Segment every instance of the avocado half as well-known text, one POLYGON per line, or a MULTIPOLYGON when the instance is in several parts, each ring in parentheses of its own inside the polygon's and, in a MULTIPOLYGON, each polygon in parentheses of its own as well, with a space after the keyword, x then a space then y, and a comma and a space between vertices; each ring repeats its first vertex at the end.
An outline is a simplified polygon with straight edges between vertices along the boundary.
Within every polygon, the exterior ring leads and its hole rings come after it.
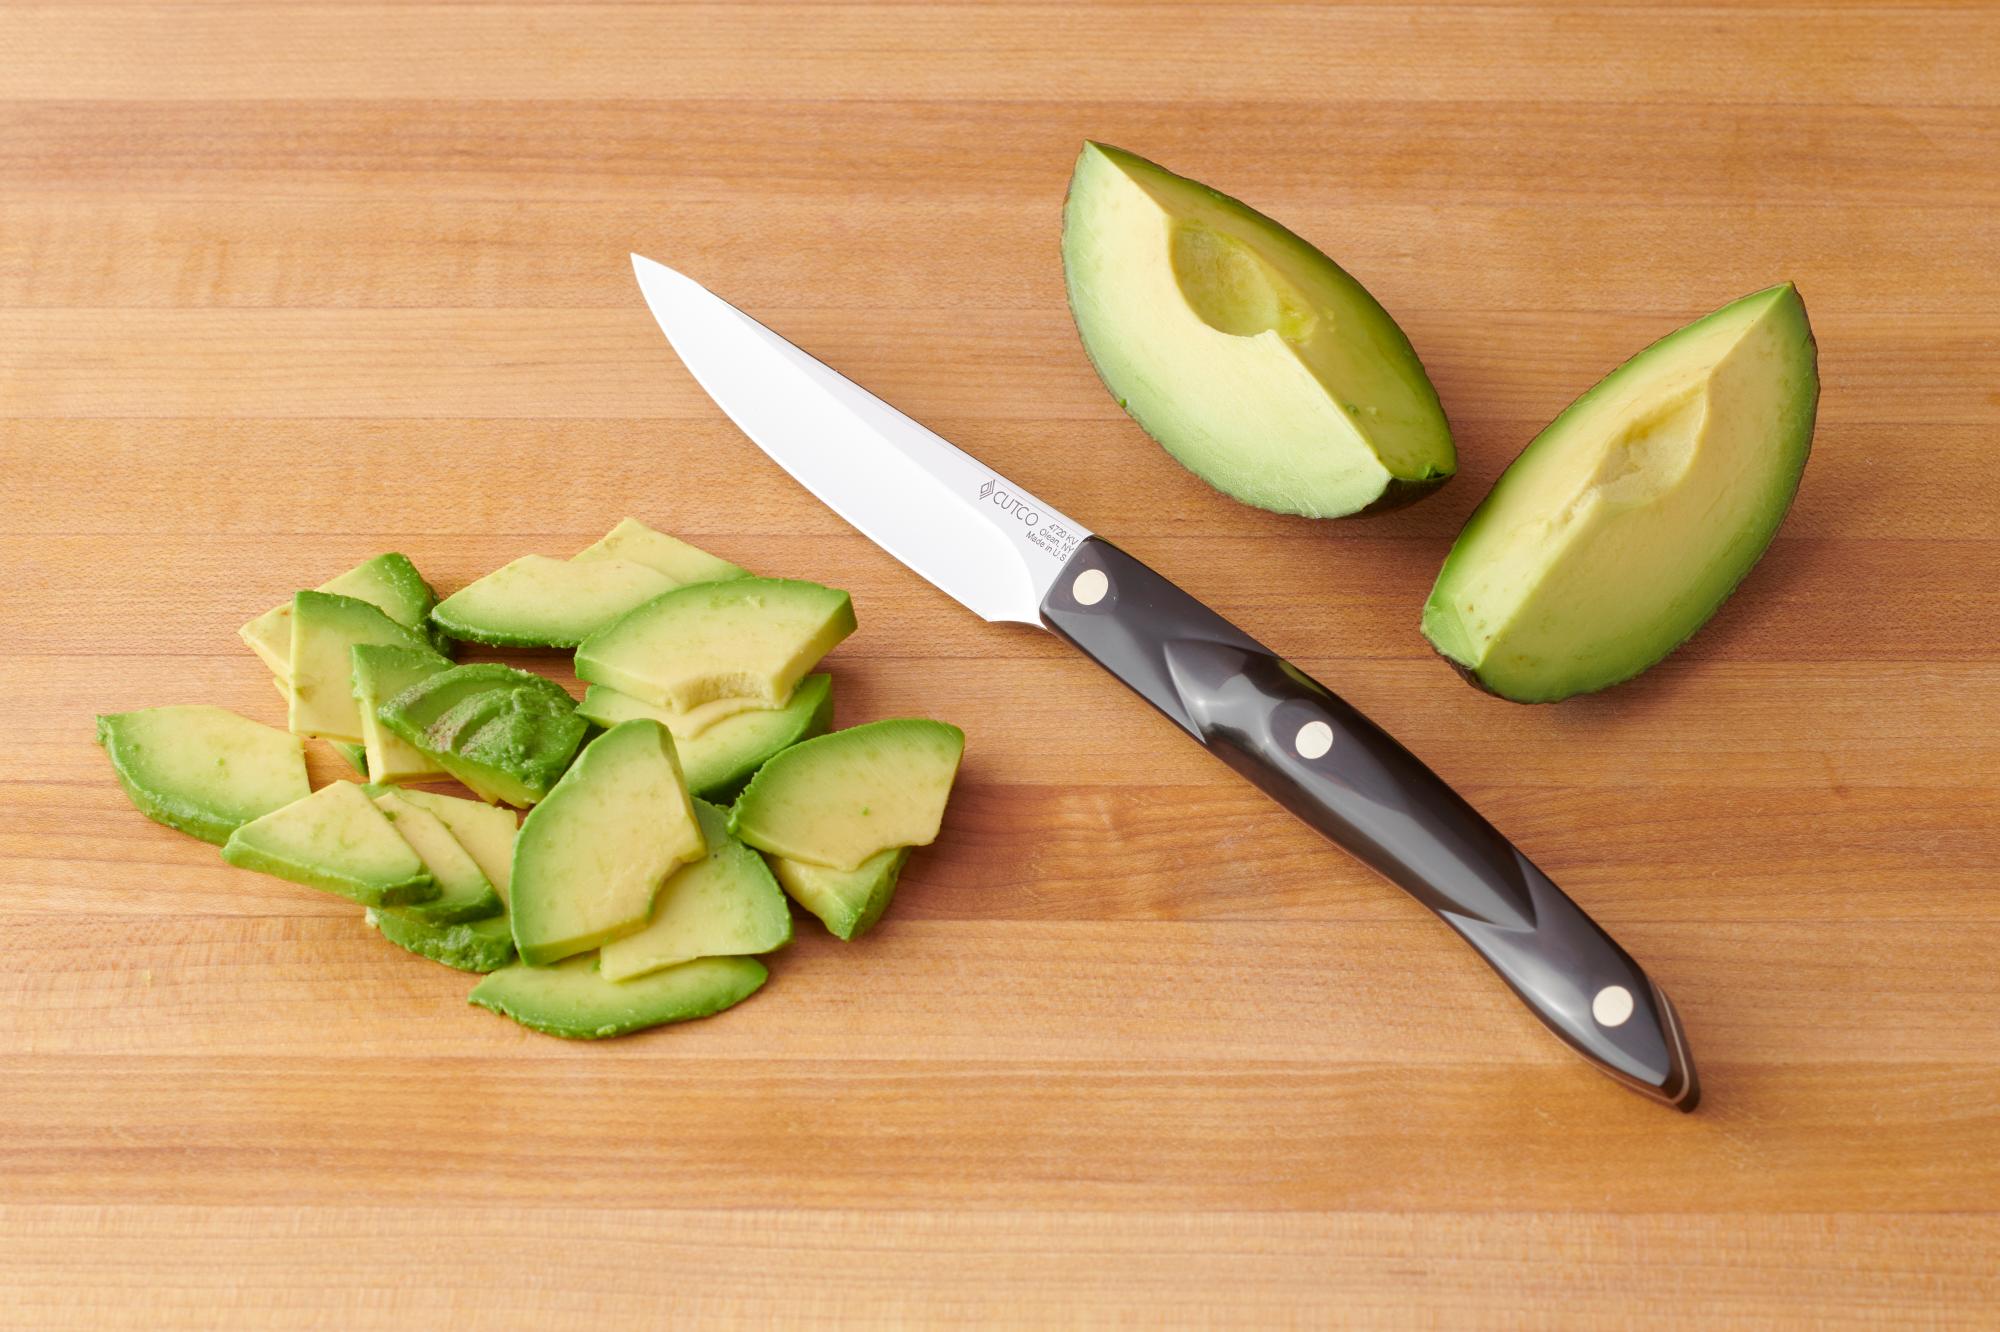
POLYGON ((1135 420, 1184 466, 1222 492, 1258 508, 1313 517, 1334 517, 1395 507, 1433 490, 1455 471, 1455 449, 1437 395, 1407 338, 1367 290, 1312 245, 1245 204, 1121 149, 1087 142, 1075 166, 1065 208, 1062 248, 1069 304, 1085 350, 1106 387, 1135 420))
POLYGON ((1744 297, 1642 350, 1573 403, 1523 450, 1468 520, 1441 569, 1423 613, 1423 633, 1472 683, 1519 703, 1554 701, 1628 680, 1665 657, 1710 618, 1765 552, 1793 499, 1809 454, 1818 397, 1815 345, 1803 301, 1790 283, 1744 297))

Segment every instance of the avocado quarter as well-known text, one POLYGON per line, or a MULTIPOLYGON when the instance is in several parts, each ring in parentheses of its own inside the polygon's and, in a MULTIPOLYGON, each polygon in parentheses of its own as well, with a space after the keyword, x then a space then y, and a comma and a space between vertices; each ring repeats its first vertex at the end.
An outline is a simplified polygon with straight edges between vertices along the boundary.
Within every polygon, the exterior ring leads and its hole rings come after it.
POLYGON ((1085 143, 1073 172, 1063 215, 1062 256, 1070 309, 1089 361, 1120 406, 1175 459, 1213 487, 1247 504, 1281 513, 1334 517, 1396 507, 1433 490, 1456 471, 1456 452, 1439 398, 1407 337, 1365 287, 1319 250, 1262 212, 1123 149, 1085 143))
POLYGON ((1423 611, 1422 629, 1429 642, 1473 684, 1515 702, 1550 702, 1618 684, 1661 660, 1708 621, 1768 548, 1796 493, 1810 451, 1818 396, 1815 344, 1803 301, 1789 282, 1752 294, 1674 332, 1626 361, 1566 409, 1521 452, 1465 524, 1441 569, 1423 611))

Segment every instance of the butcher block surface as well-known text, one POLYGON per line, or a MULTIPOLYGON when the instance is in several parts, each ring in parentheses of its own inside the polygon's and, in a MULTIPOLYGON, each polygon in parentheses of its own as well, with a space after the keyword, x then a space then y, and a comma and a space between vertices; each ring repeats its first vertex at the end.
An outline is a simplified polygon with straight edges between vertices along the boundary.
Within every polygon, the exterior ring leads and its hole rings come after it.
MULTIPOLYGON (((707 1322, 1532 1326, 1983 1325, 2000 1302, 2000 10, 1978 3, 1191 5, 54 3, 0 9, 0 1151, 0 1326, 609 1327, 707 1322), (387 945, 344 900, 243 872, 130 808, 93 739, 94 713, 207 701, 282 725, 282 706, 236 625, 380 550, 402 550, 445 592, 525 552, 567 556, 629 514, 760 571, 849 588, 861 629, 832 655, 839 724, 926 714, 964 727, 967 757, 939 844, 915 855, 886 922, 847 946, 805 918, 762 995, 718 1018, 602 1044, 554 1041, 465 1004, 470 979, 387 945), (672 356, 631 282, 630 250, 678 266, 1200 596, 1379 720, 1470 798, 1645 964, 1683 1014, 1707 1094, 1690 1117, 1632 1095, 1569 1054, 1434 918, 1286 815, 1052 636, 978 621, 825 511, 733 430, 672 356), (1636 684, 1529 709, 1467 689, 1418 635, 1419 608, 1456 530, 1505 464, 1565 404, 1640 346, 1733 297, 1793 279, 1817 333, 1824 396, 1803 490, 1769 554, 1708 629, 1636 684), (1462 469, 1435 497, 1386 517, 1319 523, 1242 508, 1186 474, 1125 418, 1091 373, 1066 314, 1057 242, 1067 171, 1085 137, 1124 145, 1257 205, 1324 248, 1376 292, 1423 356, 1454 425, 1462 469)), ((310 744, 316 782, 343 766, 310 744)))

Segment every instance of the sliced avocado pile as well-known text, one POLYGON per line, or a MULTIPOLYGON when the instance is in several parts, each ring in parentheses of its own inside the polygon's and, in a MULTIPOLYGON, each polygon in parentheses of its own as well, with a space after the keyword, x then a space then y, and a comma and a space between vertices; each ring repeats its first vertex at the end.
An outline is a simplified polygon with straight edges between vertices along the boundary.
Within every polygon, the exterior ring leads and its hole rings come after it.
POLYGON ((406 951, 484 977, 471 1001, 548 1034, 594 1039, 714 1014, 757 992, 769 975, 757 957, 785 947, 793 933, 788 892, 847 940, 879 919, 910 848, 933 840, 963 742, 956 728, 925 720, 881 723, 832 734, 832 676, 810 671, 855 625, 848 594, 812 583, 763 578, 629 519, 567 562, 525 556, 440 603, 406 557, 385 554, 252 620, 240 634, 276 675, 290 733, 209 706, 162 707, 99 718, 99 736, 128 795, 147 816, 221 845, 225 861, 362 903, 366 924, 406 951), (582 706, 555 680, 499 662, 455 664, 438 648, 456 639, 517 646, 580 644, 577 673, 590 681, 582 706), (365 780, 310 788, 301 737, 327 740, 365 780), (713 803, 758 790, 758 775, 807 741, 824 746, 810 763, 783 765, 757 798, 730 811, 713 803), (455 777, 477 800, 410 786, 455 777))

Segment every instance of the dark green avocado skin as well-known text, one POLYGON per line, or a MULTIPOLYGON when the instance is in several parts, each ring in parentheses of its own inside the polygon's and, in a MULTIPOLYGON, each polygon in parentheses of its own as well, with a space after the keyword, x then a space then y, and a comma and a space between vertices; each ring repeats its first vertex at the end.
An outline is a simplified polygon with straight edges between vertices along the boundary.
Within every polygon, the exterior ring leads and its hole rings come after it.
POLYGON ((1390 513, 1407 507, 1432 494, 1450 480, 1454 472, 1418 479, 1393 478, 1378 498, 1348 517, 1366 517, 1390 513))

